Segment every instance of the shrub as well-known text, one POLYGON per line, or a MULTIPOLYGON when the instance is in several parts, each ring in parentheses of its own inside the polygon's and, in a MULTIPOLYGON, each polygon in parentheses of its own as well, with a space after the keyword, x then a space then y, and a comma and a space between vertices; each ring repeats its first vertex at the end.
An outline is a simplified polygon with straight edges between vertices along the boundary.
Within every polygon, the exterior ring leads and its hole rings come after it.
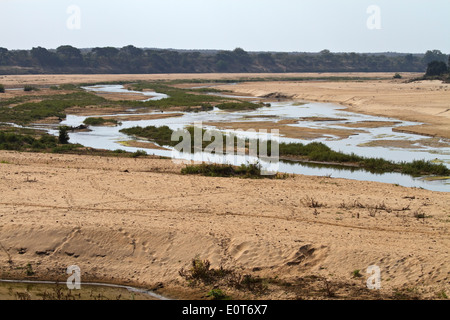
POLYGON ((74 90, 79 89, 79 87, 73 84, 61 84, 60 86, 59 84, 59 89, 64 90, 74 90))
POLYGON ((179 143, 171 140, 173 131, 167 126, 155 127, 157 126, 149 126, 144 128, 140 127, 134 127, 120 130, 120 132, 137 137, 146 138, 153 141, 161 145, 165 145, 174 146, 179 143))
POLYGON ((87 118, 82 122, 86 125, 99 126, 109 123, 116 125, 120 124, 119 123, 117 120, 113 119, 104 118, 100 117, 90 117, 92 118, 87 118))
POLYGON ((257 104, 249 102, 229 102, 225 103, 217 104, 216 107, 222 110, 234 110, 232 111, 241 110, 254 110, 266 106, 263 104, 257 104))
POLYGON ((439 76, 443 74, 447 73, 447 66, 445 62, 441 61, 433 61, 428 64, 428 65, 426 73, 426 76, 439 76))
POLYGON ((190 269, 186 270, 184 268, 179 271, 180 276, 181 276, 194 285, 199 283, 199 282, 203 283, 207 285, 215 282, 222 278, 231 273, 231 270, 226 270, 221 267, 221 268, 217 270, 215 269, 211 269, 211 264, 209 260, 203 260, 196 258, 191 261, 191 265, 192 264, 190 269))
POLYGON ((143 150, 137 150, 136 152, 132 153, 132 157, 135 158, 142 157, 140 156, 145 156, 148 154, 143 150))
POLYGON ((359 269, 355 270, 351 273, 353 274, 353 278, 357 278, 362 277, 362 276, 359 269))
MULTIPOLYGON (((217 269, 211 268, 210 260, 203 260, 196 258, 192 260, 191 268, 187 269, 182 268, 179 272, 179 275, 189 282, 190 285, 197 285, 201 283, 205 285, 218 284, 218 283, 244 291, 249 291, 256 294, 263 294, 268 289, 268 285, 265 279, 246 274, 247 275, 242 275, 234 270, 221 268, 217 269)), ((226 297, 220 289, 216 289, 216 291, 211 290, 209 296, 225 298, 226 297)))
POLYGON ((33 86, 29 85, 25 85, 24 87, 24 91, 28 92, 31 91, 38 91, 39 89, 33 86))
POLYGON ((59 127, 59 135, 58 139, 59 143, 64 144, 68 144, 70 137, 69 139, 68 131, 68 127, 66 126, 63 126, 59 127))
POLYGON ((208 292, 207 296, 212 298, 214 300, 230 300, 230 297, 225 294, 222 290, 217 288, 218 289, 212 289, 212 290, 208 292))
POLYGON ((36 273, 33 270, 31 263, 28 263, 26 267, 26 275, 28 276, 32 276, 36 273))
POLYGON ((188 165, 180 171, 183 174, 196 174, 205 176, 216 177, 232 177, 236 176, 246 178, 261 178, 266 177, 271 178, 275 176, 261 176, 261 167, 259 163, 255 164, 243 164, 239 167, 235 167, 231 165, 219 164, 209 164, 203 163, 199 165, 188 165))
POLYGON ((0 93, 4 93, 5 91, 5 89, 3 85, 1 83, 0 86, 0 93))

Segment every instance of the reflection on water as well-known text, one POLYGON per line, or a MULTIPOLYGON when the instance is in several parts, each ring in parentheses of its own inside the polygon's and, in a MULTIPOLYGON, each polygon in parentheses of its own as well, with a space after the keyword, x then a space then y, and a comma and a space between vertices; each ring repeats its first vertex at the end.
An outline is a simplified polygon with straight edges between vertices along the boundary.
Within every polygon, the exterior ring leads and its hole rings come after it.
MULTIPOLYGON (((367 121, 387 121, 396 123, 382 127, 370 128, 357 128, 362 131, 343 139, 330 135, 325 135, 320 138, 312 140, 293 139, 280 136, 280 142, 296 142, 309 143, 313 141, 322 142, 334 150, 369 157, 381 157, 388 160, 397 161, 427 160, 441 162, 450 167, 450 148, 427 147, 415 148, 365 147, 360 145, 377 139, 400 140, 408 140, 415 141, 425 138, 418 135, 394 132, 391 128, 419 124, 390 118, 366 115, 343 111, 344 107, 323 103, 308 103, 299 105, 293 102, 278 102, 269 107, 265 107, 251 111, 229 112, 216 109, 209 111, 193 113, 185 113, 182 117, 148 120, 122 121, 121 125, 114 127, 91 127, 92 132, 80 132, 70 133, 70 141, 90 147, 113 150, 120 149, 132 152, 142 149, 122 145, 118 141, 128 141, 130 137, 118 131, 124 128, 168 125, 172 130, 180 129, 195 122, 265 121, 272 121, 293 119, 298 120, 302 117, 305 121, 289 125, 322 129, 335 128, 353 131, 355 128, 349 128, 338 125, 367 121), (337 121, 307 121, 314 117, 332 118, 337 121)), ((391 183, 411 187, 418 187, 438 191, 450 191, 450 180, 426 181, 422 179, 396 173, 377 174, 353 168, 314 165, 296 162, 280 162, 277 168, 279 172, 324 176, 391 183)), ((208 160, 213 162, 238 164, 256 161, 247 157, 227 157, 204 153, 188 154, 181 154, 164 150, 146 149, 147 154, 183 159, 208 160)), ((101 92, 136 92, 127 90, 122 85, 102 85, 98 86, 84 87, 85 90, 101 92)), ((61 124, 71 126, 78 126, 88 117, 69 115, 61 124)), ((152 92, 142 92, 153 100, 166 98, 166 95, 152 92)), ((254 138, 254 133, 239 131, 238 136, 254 138)), ((57 134, 56 129, 49 129, 50 133, 57 134)), ((268 165, 264 161, 260 161, 263 166, 268 165)), ((230 132, 230 130, 220 130, 224 132, 230 132)))
POLYGON ((82 284, 80 290, 69 290, 64 283, 57 283, 49 281, 31 281, 23 280, 19 281, 11 280, 0 280, 0 300, 166 300, 168 299, 148 290, 119 285, 94 283, 90 284, 82 284))

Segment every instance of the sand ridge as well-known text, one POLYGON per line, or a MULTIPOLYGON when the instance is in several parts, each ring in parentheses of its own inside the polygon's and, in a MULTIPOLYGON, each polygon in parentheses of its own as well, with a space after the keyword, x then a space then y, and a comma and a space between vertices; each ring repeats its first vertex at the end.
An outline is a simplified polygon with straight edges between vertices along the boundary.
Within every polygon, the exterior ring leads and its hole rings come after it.
MULTIPOLYGON (((31 264, 37 278, 64 278, 66 267, 73 264, 80 266, 84 278, 152 287, 162 282, 166 288, 187 286, 177 272, 195 257, 210 260, 215 267, 220 265, 264 276, 277 276, 283 279, 296 279, 300 276, 315 275, 346 282, 362 284, 364 279, 354 280, 351 273, 357 269, 363 271, 370 265, 377 264, 382 270, 382 290, 388 292, 400 287, 413 288, 425 296, 435 297, 437 292, 449 289, 450 210, 448 206, 449 194, 385 184, 300 175, 283 180, 253 180, 179 175, 180 166, 167 159, 140 158, 136 159, 47 154, 0 151, 0 244, 0 268, 2 277, 25 277, 22 267, 31 264), (308 204, 312 197, 322 205, 312 209, 308 204), (428 218, 418 219, 413 215, 422 211, 428 218), (377 205, 385 209, 372 210, 377 205)), ((297 298, 278 292, 270 292, 269 297, 297 298)))

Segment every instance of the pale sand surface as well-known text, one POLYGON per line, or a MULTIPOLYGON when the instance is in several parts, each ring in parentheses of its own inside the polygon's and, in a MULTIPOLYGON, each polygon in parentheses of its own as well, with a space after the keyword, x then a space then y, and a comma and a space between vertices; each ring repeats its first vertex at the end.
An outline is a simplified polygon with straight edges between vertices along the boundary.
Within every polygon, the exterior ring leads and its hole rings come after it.
POLYGON ((159 113, 157 114, 139 114, 127 115, 108 117, 109 118, 107 119, 112 118, 119 121, 132 121, 147 120, 166 119, 164 118, 180 117, 184 115, 183 113, 159 113))
MULTIPOLYGON (((0 151, 0 262, 1 278, 26 278, 24 268, 29 262, 35 272, 34 278, 67 280, 66 267, 75 264, 81 268, 83 279, 135 284, 150 287, 162 281, 166 295, 177 291, 181 298, 187 283, 177 273, 183 267, 188 267, 192 258, 209 259, 215 268, 221 265, 261 276, 274 276, 288 280, 310 275, 322 276, 333 281, 342 281, 359 286, 365 285, 367 267, 375 264, 381 268, 382 292, 389 292, 398 287, 419 292, 424 297, 436 297, 437 293, 450 290, 450 219, 449 194, 386 184, 319 177, 297 176, 282 180, 252 180, 179 175, 180 167, 169 160, 144 158, 115 158, 0 151), (309 208, 305 200, 309 196, 326 205, 317 209, 309 208), (370 210, 354 203, 366 206, 384 205, 389 210, 378 210, 372 218, 370 210), (364 277, 353 280, 352 272, 359 269, 364 277), (430 218, 416 219, 413 212, 423 212, 430 218)), ((297 297, 275 289, 264 298, 291 299, 297 297)))
MULTIPOLYGON (((201 79, 211 80, 249 78, 260 78, 277 77, 281 78, 294 77, 358 77, 381 78, 392 79, 393 73, 199 73, 197 74, 96 74, 92 75, 84 74, 60 75, 0 75, 0 83, 4 84, 6 88, 22 86, 26 84, 40 85, 44 86, 56 84, 79 83, 92 83, 118 81, 158 80, 201 79)), ((423 74, 411 73, 403 73, 404 79, 421 76, 423 74)))
POLYGON ((132 140, 128 140, 130 141, 120 141, 119 143, 125 146, 131 147, 142 148, 150 149, 165 150, 169 150, 169 149, 159 146, 154 143, 150 142, 144 142, 132 140))
POLYGON ((281 135, 289 138, 300 139, 314 139, 334 136, 341 140, 365 131, 361 130, 351 130, 331 128, 326 128, 324 129, 294 126, 287 125, 299 122, 295 120, 282 120, 277 122, 268 121, 234 122, 205 122, 204 125, 216 127, 220 129, 247 130, 251 129, 256 130, 270 130, 274 129, 278 130, 281 135))

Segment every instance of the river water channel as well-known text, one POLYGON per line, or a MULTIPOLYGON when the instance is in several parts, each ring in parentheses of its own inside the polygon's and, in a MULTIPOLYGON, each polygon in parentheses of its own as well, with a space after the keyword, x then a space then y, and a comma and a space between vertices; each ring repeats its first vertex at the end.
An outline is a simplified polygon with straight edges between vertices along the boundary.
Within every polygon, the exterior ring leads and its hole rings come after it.
MULTIPOLYGON (((393 131, 394 128, 421 124, 391 118, 372 116, 345 111, 345 107, 327 103, 299 103, 294 101, 273 102, 270 106, 248 111, 230 112, 217 109, 199 112, 186 112, 180 117, 171 117, 162 119, 123 121, 117 126, 90 126, 91 131, 70 133, 70 142, 80 144, 89 147, 113 150, 119 149, 132 152, 143 150, 149 154, 182 159, 238 164, 256 160, 248 157, 233 156, 233 158, 200 152, 191 154, 173 152, 173 148, 167 147, 169 150, 139 148, 122 145, 124 141, 129 141, 133 138, 118 131, 122 129, 137 126, 167 126, 174 130, 183 128, 194 123, 203 123, 204 128, 208 129, 207 122, 221 122, 228 123, 236 121, 242 122, 290 120, 304 120, 287 125, 321 129, 343 129, 352 130, 356 133, 343 138, 331 135, 324 135, 319 138, 306 140, 280 137, 280 142, 301 142, 306 144, 315 141, 322 142, 334 150, 369 157, 381 157, 388 160, 399 161, 428 160, 443 164, 450 168, 450 147, 424 145, 419 142, 430 138, 418 135, 393 131), (409 146, 396 147, 386 146, 366 146, 376 140, 408 141, 409 146), (386 126, 364 127, 363 122, 392 122, 386 126), (350 126, 357 124, 356 128, 350 126)), ((296 162, 280 161, 275 169, 279 172, 321 176, 327 176, 367 181, 375 181, 446 192, 450 192, 450 179, 433 180, 428 177, 417 177, 396 173, 375 174, 362 170, 340 166, 326 166, 296 162)), ((167 99, 167 95, 154 92, 136 92, 128 90, 121 85, 97 85, 82 88, 85 90, 100 93, 137 93, 147 95, 149 100, 167 99)), ((75 127, 81 125, 87 116, 69 115, 61 124, 75 127)), ((253 138, 259 133, 243 131, 232 131, 239 136, 253 138)), ((56 135, 58 129, 50 127, 49 132, 56 135)), ((125 116, 131 113, 108 116, 125 116)), ((160 111, 147 114, 161 114, 160 111)), ((264 167, 266 162, 259 160, 264 167)), ((231 132, 231 130, 220 130, 224 132, 231 132)), ((98 115, 105 118, 109 115, 98 115)))

